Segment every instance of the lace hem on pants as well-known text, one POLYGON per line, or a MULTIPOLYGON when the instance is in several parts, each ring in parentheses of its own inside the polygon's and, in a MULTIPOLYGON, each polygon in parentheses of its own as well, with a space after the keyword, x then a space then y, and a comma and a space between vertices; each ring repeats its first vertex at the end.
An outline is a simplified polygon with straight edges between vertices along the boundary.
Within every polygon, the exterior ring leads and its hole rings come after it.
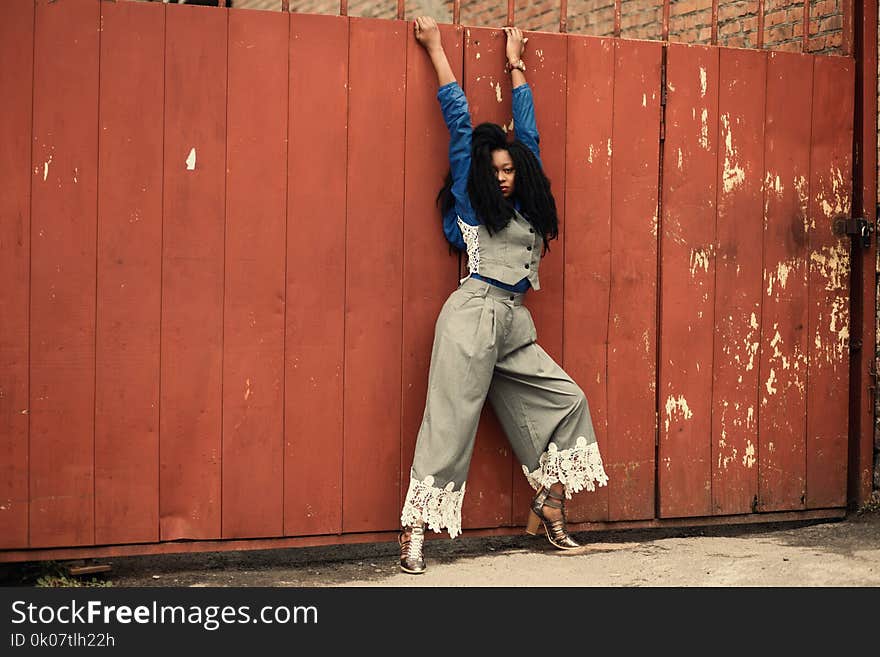
POLYGON ((524 464, 521 468, 533 489, 538 490, 542 487, 549 487, 558 481, 564 485, 566 498, 571 500, 572 494, 583 490, 594 491, 597 486, 606 486, 608 478, 604 470, 597 442, 587 444, 585 436, 579 436, 574 448, 559 451, 555 443, 550 443, 547 450, 539 457, 539 467, 531 473, 524 464))
POLYGON ((445 488, 434 487, 434 477, 428 474, 422 482, 412 477, 401 515, 401 525, 405 527, 412 526, 422 522, 430 529, 437 533, 441 532, 443 528, 447 528, 450 538, 454 538, 461 533, 461 510, 465 489, 464 483, 459 491, 454 491, 454 482, 449 482, 445 488))

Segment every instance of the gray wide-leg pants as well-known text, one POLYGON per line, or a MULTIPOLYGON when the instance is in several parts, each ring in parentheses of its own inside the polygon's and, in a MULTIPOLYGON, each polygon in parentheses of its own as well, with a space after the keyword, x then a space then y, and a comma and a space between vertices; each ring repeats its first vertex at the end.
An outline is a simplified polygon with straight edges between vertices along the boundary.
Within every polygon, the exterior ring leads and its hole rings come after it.
POLYGON ((436 533, 445 528, 453 539, 461 532, 461 507, 480 414, 487 396, 532 488, 563 482, 567 498, 582 489, 592 490, 607 483, 585 394, 536 342, 536 331, 530 313, 523 303, 524 294, 515 294, 470 277, 446 300, 437 320, 430 366, 426 405, 415 448, 410 484, 401 516, 402 527, 423 522, 436 533))

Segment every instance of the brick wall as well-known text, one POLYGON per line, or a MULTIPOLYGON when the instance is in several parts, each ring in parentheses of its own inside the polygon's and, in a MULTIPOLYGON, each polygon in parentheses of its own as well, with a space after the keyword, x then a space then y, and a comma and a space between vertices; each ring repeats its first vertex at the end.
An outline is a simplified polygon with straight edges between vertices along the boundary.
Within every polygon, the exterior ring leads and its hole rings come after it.
MULTIPOLYGON (((802 48, 804 0, 765 0, 764 48, 799 52, 802 48)), ((718 0, 718 44, 726 46, 752 48, 757 46, 758 0, 718 0)), ((669 36, 670 41, 706 44, 711 43, 712 21, 712 0, 676 0, 670 3, 669 36)), ((809 52, 824 53, 840 53, 842 28, 842 11, 839 0, 810 0, 810 29, 809 52)), ((662 39, 662 0, 621 0, 621 37, 657 40, 662 39)), ((569 0, 568 5, 568 30, 573 33, 610 36, 614 29, 614 2, 610 0, 569 0)), ((559 31, 559 2, 544 0, 529 2, 518 0, 515 4, 515 23, 528 30, 559 31)), ((504 25, 507 15, 507 3, 502 0, 475 0, 461 2, 461 22, 466 25, 483 26, 504 25)), ((348 4, 348 15, 382 18, 396 18, 397 3, 392 0, 351 0, 348 4)), ((452 3, 435 0, 409 1, 405 3, 405 18, 421 14, 431 15, 443 22, 451 22, 452 3)), ((337 0, 290 0, 291 9, 296 12, 334 14, 340 10, 337 0)), ((231 0, 237 8, 280 10, 281 0, 231 0)))

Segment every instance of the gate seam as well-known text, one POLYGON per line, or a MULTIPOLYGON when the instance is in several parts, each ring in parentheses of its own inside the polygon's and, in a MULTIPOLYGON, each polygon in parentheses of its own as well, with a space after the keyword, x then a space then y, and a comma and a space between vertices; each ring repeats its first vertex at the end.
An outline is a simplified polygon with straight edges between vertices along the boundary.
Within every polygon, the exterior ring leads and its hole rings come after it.
MULTIPOLYGON (((610 331, 614 267, 613 269, 613 203, 614 181, 614 169, 613 160, 610 162, 609 187, 610 196, 608 224, 609 230, 608 236, 609 240, 608 279, 609 283, 604 346, 605 351, 604 360, 605 365, 604 388, 604 401, 606 405, 605 419, 606 429, 606 440, 608 440, 610 421, 608 410, 609 388, 609 365, 610 331)), ((616 75, 618 51, 618 42, 617 38, 612 38, 612 45, 614 52, 611 69, 611 138, 613 144, 614 132, 614 113, 616 90, 616 75)), ((610 522, 611 514, 610 492, 609 498, 606 502, 606 517, 610 522)))
POLYGON ((223 271, 222 284, 223 300, 221 308, 220 387, 220 450, 219 495, 220 499, 219 514, 219 539, 224 541, 223 520, 223 494, 224 490, 223 463, 225 430, 223 409, 225 369, 225 312, 227 303, 226 298, 227 240, 228 208, 228 171, 229 125, 228 120, 229 98, 229 43, 230 37, 229 22, 229 8, 224 7, 226 15, 225 36, 225 108, 224 130, 225 134, 224 147, 224 202, 223 225, 223 271))
POLYGON ((98 342, 99 284, 98 277, 99 273, 98 264, 100 257, 100 215, 99 211, 100 185, 101 178, 100 174, 101 116, 101 52, 103 25, 103 6, 99 1, 98 5, 97 66, 97 87, 98 95, 96 113, 96 146, 95 214, 95 281, 94 288, 95 296, 93 350, 95 361, 93 365, 93 390, 92 465, 92 545, 96 544, 97 532, 96 528, 97 522, 97 486, 96 482, 97 478, 96 466, 97 462, 96 446, 97 430, 97 364, 98 342))
POLYGON ((283 248, 284 252, 283 303, 281 382, 281 457, 281 516, 280 520, 281 530, 281 536, 286 536, 286 431, 287 405, 286 383, 287 343, 288 279, 288 259, 289 221, 290 217, 289 204, 290 176, 289 171, 290 151, 291 147, 290 128, 291 87, 290 83, 291 71, 291 37, 293 16, 288 10, 287 18, 286 65, 287 72, 286 105, 285 145, 284 206, 284 231, 283 248))
MULTIPOLYGON (((31 313, 33 290, 32 284, 33 276, 32 240, 33 220, 33 173, 29 177, 28 220, 28 300, 27 307, 28 321, 27 328, 28 338, 27 359, 28 363, 27 390, 27 406, 28 410, 27 423, 27 518, 25 542, 27 546, 31 547, 31 446, 31 383, 32 359, 31 338, 32 326, 31 313)), ((33 168, 34 120, 35 75, 36 64, 35 60, 36 44, 36 4, 34 2, 32 16, 32 56, 31 60, 32 72, 30 118, 29 166, 33 168)))
POLYGON ((660 94, 660 119, 658 149, 658 173, 656 210, 657 222, 656 249, 657 257, 656 261, 655 330, 655 370, 654 374, 655 392, 654 453, 654 519, 661 519, 659 470, 660 454, 659 416, 660 412, 660 380, 662 307, 661 299, 662 293, 662 277, 663 191, 663 178, 664 154, 666 142, 667 68, 668 42, 664 41, 661 47, 660 94))

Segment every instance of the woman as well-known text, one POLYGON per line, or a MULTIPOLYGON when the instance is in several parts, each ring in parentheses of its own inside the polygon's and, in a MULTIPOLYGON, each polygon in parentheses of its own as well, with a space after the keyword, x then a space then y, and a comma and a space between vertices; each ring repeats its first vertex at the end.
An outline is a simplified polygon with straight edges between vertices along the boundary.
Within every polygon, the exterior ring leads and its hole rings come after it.
POLYGON ((577 491, 607 484, 585 395, 537 343, 534 324, 523 300, 529 288, 539 289, 538 268, 542 253, 559 233, 555 202, 541 164, 532 97, 521 57, 526 40, 518 28, 505 28, 508 68, 511 76, 515 138, 510 142, 500 126, 486 122, 472 129, 467 101, 447 61, 435 20, 419 16, 413 24, 416 39, 429 55, 438 77, 438 98, 450 136, 450 171, 438 197, 445 235, 451 244, 467 252, 469 275, 446 301, 437 320, 430 367, 426 406, 416 445, 409 488, 401 514, 400 567, 404 572, 417 574, 426 571, 423 549, 425 527, 438 532, 445 528, 452 539, 461 532, 461 506, 480 413, 487 395, 530 484, 537 492, 531 504, 527 531, 534 535, 542 524, 550 543, 561 550, 580 547, 565 529, 564 501, 577 491))

